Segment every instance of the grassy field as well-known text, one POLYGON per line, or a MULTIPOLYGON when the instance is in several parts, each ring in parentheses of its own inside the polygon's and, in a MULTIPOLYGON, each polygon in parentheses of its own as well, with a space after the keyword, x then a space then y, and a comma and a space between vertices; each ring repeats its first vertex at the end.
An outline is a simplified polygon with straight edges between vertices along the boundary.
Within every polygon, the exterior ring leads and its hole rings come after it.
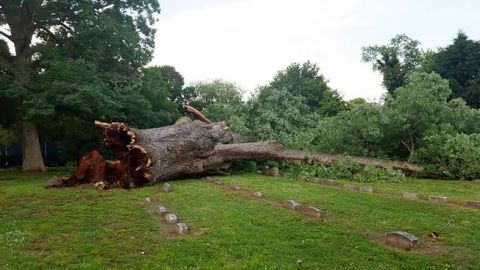
POLYGON ((348 184, 360 186, 371 186, 376 190, 380 192, 391 192, 395 193, 408 192, 412 192, 427 196, 430 195, 437 195, 446 196, 453 199, 462 200, 480 200, 480 182, 476 181, 460 181, 444 180, 416 179, 408 178, 405 183, 361 183, 355 182, 345 179, 337 181, 348 184))
MULTIPOLYGON (((480 269, 480 210, 453 205, 432 204, 424 201, 407 201, 394 196, 345 191, 339 188, 302 182, 291 179, 266 177, 250 174, 216 177, 226 183, 222 187, 200 180, 171 181, 174 193, 162 193, 160 185, 140 189, 100 191, 87 187, 45 190, 43 186, 53 173, 24 174, 6 171, 0 173, 0 269, 480 269), (419 249, 407 252, 383 245, 383 234, 393 230, 405 230, 419 237, 422 241, 419 249), (191 234, 179 237, 172 232, 172 226, 164 223, 154 212, 154 206, 161 202, 191 228, 191 234), (314 219, 280 206, 279 202, 289 199, 320 208, 328 214, 327 219, 314 219), (265 193, 266 199, 256 199, 239 192, 229 191, 225 186, 229 183, 265 193), (427 240, 427 234, 444 226, 449 219, 452 223, 441 235, 440 241, 432 242, 427 240), (153 200, 148 206, 143 203, 147 196, 153 200)), ((480 199, 480 183, 468 183, 453 181, 444 182, 410 180, 401 188, 422 193, 435 193, 465 199, 480 199)), ((374 187, 389 189, 391 185, 382 184, 374 187)))

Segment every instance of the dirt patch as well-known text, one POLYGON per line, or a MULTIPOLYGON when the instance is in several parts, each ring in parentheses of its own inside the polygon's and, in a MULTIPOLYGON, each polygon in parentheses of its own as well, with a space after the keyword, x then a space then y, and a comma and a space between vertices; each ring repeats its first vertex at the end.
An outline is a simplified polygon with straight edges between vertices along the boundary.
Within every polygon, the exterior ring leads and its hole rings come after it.
POLYGON ((418 244, 416 248, 408 251, 390 246, 386 244, 386 233, 374 233, 368 235, 368 238, 377 244, 389 249, 398 251, 399 252, 403 252, 423 254, 431 256, 446 256, 449 252, 448 248, 441 244, 441 237, 434 240, 426 236, 418 237, 418 244))

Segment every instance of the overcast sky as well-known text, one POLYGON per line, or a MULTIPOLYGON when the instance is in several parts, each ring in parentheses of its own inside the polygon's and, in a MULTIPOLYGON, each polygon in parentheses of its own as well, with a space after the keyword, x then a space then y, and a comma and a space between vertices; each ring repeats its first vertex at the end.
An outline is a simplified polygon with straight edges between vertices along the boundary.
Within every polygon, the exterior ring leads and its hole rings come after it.
POLYGON ((370 64, 361 62, 361 47, 375 44, 386 44, 396 33, 403 33, 422 42, 422 47, 434 49, 449 44, 460 29, 473 39, 480 39, 480 0, 439 0, 433 1, 422 0, 265 0, 159 0, 162 10, 157 27, 156 47, 151 65, 172 65, 184 76, 187 84, 196 81, 219 78, 237 83, 247 92, 251 92, 259 85, 267 84, 279 70, 286 68, 291 62, 303 62, 309 60, 318 64, 332 87, 338 90, 347 99, 361 97, 371 100, 377 100, 385 91, 381 85, 381 77, 371 69, 370 64))

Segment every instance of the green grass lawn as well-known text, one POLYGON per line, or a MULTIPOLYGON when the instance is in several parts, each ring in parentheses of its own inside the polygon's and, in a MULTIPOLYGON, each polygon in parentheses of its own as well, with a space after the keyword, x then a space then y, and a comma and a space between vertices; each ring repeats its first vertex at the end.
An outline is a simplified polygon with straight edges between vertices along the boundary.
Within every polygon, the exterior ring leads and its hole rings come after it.
POLYGON ((341 183, 350 184, 360 186, 372 186, 376 190, 380 192, 394 192, 392 193, 412 192, 427 196, 430 195, 440 195, 459 200, 475 200, 480 201, 480 182, 476 181, 463 181, 441 180, 421 179, 407 178, 405 183, 360 183, 351 181, 346 179, 338 180, 341 183))
MULTIPOLYGON (((423 201, 408 201, 394 196, 351 192, 334 187, 312 184, 281 177, 276 178, 245 174, 216 178, 228 183, 234 183, 242 187, 263 192, 267 199, 254 199, 204 181, 194 180, 172 181, 173 193, 161 193, 161 185, 132 190, 119 190, 101 191, 86 187, 59 189, 44 189, 43 186, 53 173, 24 174, 6 171, 0 173, 0 269, 480 269, 480 210, 453 205, 438 205, 423 201), (387 247, 381 242, 383 234, 393 230, 405 230, 418 236, 423 241, 420 249, 408 252, 387 247), (171 227, 153 213, 153 207, 160 202, 190 226, 191 232, 188 236, 177 236, 171 232, 171 227), (328 218, 323 220, 313 219, 281 207, 276 202, 293 199, 307 205, 314 205, 328 213, 328 218), (451 226, 441 234, 441 239, 425 248, 426 234, 443 226, 449 218, 454 220, 451 226), (152 203, 147 206, 143 203, 145 197, 151 197, 152 203)), ((473 184, 464 193, 456 190, 457 185, 463 189, 464 182, 448 181, 441 184, 445 189, 444 195, 458 194, 458 198, 474 198, 478 193, 480 183, 473 184)), ((417 189, 420 185, 424 191, 437 191, 437 182, 411 180, 402 187, 417 189)))

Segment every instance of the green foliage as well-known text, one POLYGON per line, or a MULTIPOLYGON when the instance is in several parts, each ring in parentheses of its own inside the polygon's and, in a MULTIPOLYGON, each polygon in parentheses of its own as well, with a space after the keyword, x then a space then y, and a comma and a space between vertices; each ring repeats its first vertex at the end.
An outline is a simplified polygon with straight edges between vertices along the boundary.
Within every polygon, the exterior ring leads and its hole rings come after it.
POLYGON ((480 178, 480 134, 476 133, 468 135, 466 134, 451 134, 447 132, 440 132, 425 138, 425 146, 418 150, 412 158, 412 160, 425 164, 428 172, 438 173, 450 179, 473 179, 480 178))
POLYGON ((340 111, 343 110, 345 105, 337 91, 330 89, 324 76, 319 73, 320 69, 317 65, 308 61, 302 64, 298 63, 293 63, 284 70, 278 72, 271 83, 260 91, 259 96, 269 95, 271 89, 286 91, 295 96, 303 97, 306 104, 311 110, 326 116, 334 115, 340 111))
POLYGON ((436 72, 449 81, 451 89, 453 90, 454 97, 460 97, 464 99, 468 105, 480 109, 480 42, 469 39, 466 34, 459 32, 453 43, 445 48, 439 50, 435 56, 430 66, 432 70, 436 72))
POLYGON ((14 142, 15 141, 15 137, 13 132, 9 130, 5 129, 0 126, 0 145, 8 145, 14 142))
MULTIPOLYGON (((76 123, 82 123, 82 128, 92 127, 88 123, 96 119, 107 121, 122 121, 138 126, 147 126, 152 123, 153 116, 149 102, 135 88, 139 83, 140 74, 139 70, 151 60, 155 30, 153 26, 156 20, 155 16, 161 11, 157 0, 134 0, 116 1, 81 0, 77 1, 5 1, 0 4, 0 28, 11 32, 4 37, 16 51, 13 55, 7 50, 4 42, 0 42, 0 99, 9 105, 0 107, 0 115, 10 115, 0 120, 12 126, 21 121, 26 120, 37 124, 44 137, 52 137, 60 132, 51 130, 52 125, 64 131, 72 128, 66 119, 76 118, 76 123), (52 119, 58 120, 55 124, 50 123, 52 119)), ((26 144, 24 148, 34 146, 26 144)))
POLYGON ((152 127, 164 126, 173 123, 179 116, 179 106, 171 100, 176 100, 181 92, 184 84, 183 76, 170 66, 155 67, 144 68, 143 75, 141 79, 141 83, 138 87, 141 94, 150 104, 154 119, 150 125, 152 127))
POLYGON ((408 152, 410 154, 414 153, 420 141, 430 131, 437 128, 439 124, 445 121, 443 118, 448 110, 447 100, 451 93, 447 81, 441 78, 438 74, 429 73, 414 72, 410 74, 406 84, 402 87, 395 90, 395 98, 391 98, 386 101, 385 108, 386 113, 390 120, 391 124, 388 128, 387 140, 391 142, 399 142, 408 152))
MULTIPOLYGON (((211 105, 220 104, 222 108, 218 107, 210 110, 218 113, 226 109, 225 107, 238 105, 242 103, 242 97, 243 91, 237 85, 233 83, 220 80, 215 80, 211 81, 206 81, 194 83, 191 87, 193 88, 194 92, 191 96, 189 100, 186 101, 188 104, 200 110, 208 109, 207 107, 211 105)), ((222 114, 213 114, 208 116, 213 118, 217 117, 222 117, 222 114)))
POLYGON ((401 171, 379 168, 372 165, 363 165, 350 159, 346 158, 335 162, 330 166, 319 165, 312 162, 306 161, 300 164, 297 163, 287 162, 282 163, 282 170, 294 177, 303 176, 309 178, 323 178, 346 179, 350 179, 357 182, 382 183, 401 183, 405 181, 405 176, 401 171))
POLYGON ((419 48, 420 42, 410 38, 404 34, 394 36, 390 41, 390 43, 386 45, 375 45, 362 48, 362 58, 364 62, 368 62, 372 64, 374 70, 382 72, 383 78, 383 83, 389 93, 393 93, 396 88, 403 86, 406 82, 408 73, 419 67, 424 58, 424 54, 419 48))
POLYGON ((249 106, 247 126, 255 136, 261 139, 277 139, 285 143, 291 142, 296 135, 313 126, 315 120, 316 114, 309 113, 309 109, 303 97, 294 95, 287 91, 267 88, 262 88, 259 95, 255 99, 251 100, 249 106), (268 91, 267 95, 262 91, 268 91))
POLYGON ((379 155, 382 151, 382 147, 381 143, 384 137, 384 131, 389 122, 388 118, 380 105, 369 103, 362 103, 358 105, 351 106, 351 109, 344 111, 333 117, 320 119, 314 131, 315 137, 312 143, 315 149, 320 151, 334 153, 343 153, 353 155, 379 155))
POLYGON ((385 169, 379 168, 369 164, 364 167, 362 171, 352 176, 352 180, 357 182, 372 183, 405 183, 405 175, 401 171, 397 170, 389 169, 391 168, 385 169))

